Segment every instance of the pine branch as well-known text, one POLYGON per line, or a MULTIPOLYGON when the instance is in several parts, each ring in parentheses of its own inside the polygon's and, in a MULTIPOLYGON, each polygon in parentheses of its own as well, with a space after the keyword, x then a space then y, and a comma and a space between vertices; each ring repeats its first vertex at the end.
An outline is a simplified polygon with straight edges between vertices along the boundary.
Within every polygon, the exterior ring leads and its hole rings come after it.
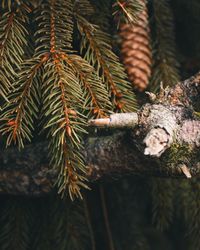
POLYGON ((0 244, 2 250, 18 249, 21 250, 33 249, 42 250, 46 249, 51 250, 57 249, 62 250, 77 250, 82 249, 84 250, 89 249, 89 237, 88 230, 84 215, 84 211, 82 203, 72 202, 69 199, 65 200, 61 200, 59 196, 54 194, 49 196, 35 199, 27 199, 24 197, 3 197, 1 200, 0 223, 1 221, 0 236, 0 244))
MULTIPOLYGON (((92 0, 90 1, 94 8, 94 12, 93 15, 91 15, 90 19, 86 18, 88 20, 93 24, 94 24, 98 25, 101 31, 111 34, 113 29, 113 25, 111 12, 112 8, 112 0, 100 0, 98 1, 92 0)), ((83 16, 82 13, 81 16, 83 16)), ((112 41, 113 43, 113 40, 112 41)))
MULTIPOLYGON (((50 5, 44 4, 42 7, 42 14, 37 19, 40 29, 35 33, 39 36, 36 40, 37 46, 36 51, 36 55, 41 55, 45 53, 49 53, 49 58, 44 68, 42 92, 43 105, 42 112, 44 130, 48 132, 50 156, 52 166, 60 169, 57 184, 59 189, 58 192, 64 194, 67 187, 70 196, 73 200, 73 196, 81 196, 80 189, 81 186, 87 188, 86 184, 83 183, 87 180, 84 176, 86 171, 84 164, 83 157, 80 152, 81 146, 81 136, 85 132, 85 122, 86 118, 81 113, 84 106, 83 93, 77 75, 77 71, 74 71, 74 64, 71 63, 73 57, 69 60, 68 54, 71 50, 72 34, 73 30, 72 15, 72 6, 69 1, 55 1, 51 0, 50 5), (61 18, 63 22, 59 22, 61 18), (63 38, 63 31, 65 35, 63 38), (40 46, 41 41, 43 42, 40 46)), ((82 59, 81 67, 85 66, 82 59)), ((79 69, 80 72, 84 70, 79 69)))
POLYGON ((14 9, 15 8, 17 8, 23 5, 24 8, 26 6, 27 9, 30 4, 29 1, 27 4, 27 1, 23 0, 2 0, 1 3, 2 10, 3 9, 8 9, 10 11, 14 9))
MULTIPOLYGON (((192 111, 192 105, 199 101, 200 82, 199 73, 189 79, 177 84, 173 87, 161 91, 160 95, 157 96, 154 104, 146 104, 136 114, 132 115, 134 129, 131 136, 129 133, 115 133, 111 136, 95 138, 90 138, 84 145, 84 150, 82 154, 85 158, 88 179, 94 180, 108 174, 133 172, 139 174, 157 176, 176 176, 184 177, 182 169, 183 164, 187 166, 188 171, 192 177, 199 176, 199 154, 200 123, 199 119, 192 111), (152 159, 151 155, 160 159, 152 159), (138 117, 138 122, 134 123, 138 117)), ((41 193, 47 193, 52 188, 52 184, 59 169, 60 165, 55 169, 49 168, 48 161, 46 157, 48 150, 40 144, 39 147, 33 147, 33 151, 27 146, 22 153, 11 149, 6 154, 6 150, 1 156, 2 168, 0 172, 1 179, 0 186, 0 192, 22 193, 29 194, 31 192, 37 195, 41 193), (33 157, 33 163, 27 161, 28 157, 33 157), (23 181, 19 183, 19 178, 23 181)), ((59 142, 59 148, 54 148, 55 153, 63 147, 62 140, 58 137, 54 147, 59 142)), ((60 91, 59 84, 54 87, 60 91)), ((52 141, 57 139, 51 138, 52 141)), ((59 132, 64 128, 60 128, 59 132)), ((60 94, 58 99, 60 100, 60 94)))
POLYGON ((115 110, 126 111, 135 110, 137 105, 136 104, 135 97, 131 90, 131 86, 129 82, 127 82, 126 77, 124 70, 117 57, 112 51, 109 35, 101 31, 97 25, 93 25, 84 18, 76 15, 79 31, 82 37, 81 48, 81 53, 84 54, 84 58, 93 66, 96 68, 97 74, 101 77, 103 82, 105 83, 111 97, 111 100, 115 109, 115 110))
POLYGON ((96 75, 92 66, 79 56, 72 55, 72 42, 73 24, 72 20, 73 6, 70 1, 56 1, 52 0, 41 5, 35 12, 38 29, 35 34, 36 38, 35 45, 35 52, 32 59, 25 61, 19 70, 19 79, 14 85, 14 90, 9 94, 8 98, 9 102, 4 105, 1 117, 1 130, 2 134, 7 136, 7 146, 13 142, 18 144, 21 149, 24 145, 25 140, 31 140, 32 132, 34 125, 34 121, 38 119, 38 111, 42 101, 42 112, 40 116, 43 126, 43 130, 48 132, 51 162, 54 167, 60 169, 58 181, 59 193, 63 193, 69 186, 69 193, 72 199, 74 194, 81 196, 80 191, 81 186, 87 188, 85 184, 86 178, 84 177, 86 170, 84 164, 83 157, 80 152, 81 146, 81 137, 85 130, 85 125, 86 117, 82 114, 83 112, 92 117, 105 117, 111 106, 105 86, 101 83, 100 78, 96 75), (42 80, 42 89, 40 84, 42 80))
POLYGON ((57 203, 59 204, 58 209, 56 213, 52 214, 53 221, 55 226, 53 231, 53 238, 57 237, 56 243, 57 241, 58 245, 58 249, 65 250, 75 250, 84 249, 82 250, 90 249, 90 247, 88 243, 90 241, 89 238, 89 232, 87 226, 86 220, 85 220, 83 204, 75 201, 73 203, 68 200, 61 200, 61 201, 57 203), (60 239, 60 241, 57 240, 60 239))
POLYGON ((40 56, 44 53, 48 52, 53 53, 57 53, 58 51, 69 52, 72 50, 72 43, 73 25, 72 16, 73 10, 73 6, 70 0, 63 1, 59 0, 58 1, 52 0, 48 0, 45 4, 45 1, 35 12, 38 29, 35 34, 36 38, 36 42, 35 57, 40 56))
POLYGON ((55 60, 53 59, 48 62, 45 68, 46 73, 44 74, 43 97, 43 108, 42 112, 44 117, 44 129, 48 129, 48 136, 50 140, 50 150, 49 154, 51 157, 51 163, 56 168, 60 167, 60 173, 58 183, 59 189, 58 193, 65 191, 66 187, 69 186, 69 192, 71 197, 75 194, 80 194, 78 185, 87 187, 82 183, 85 179, 80 173, 85 174, 85 169, 82 155, 80 154, 81 144, 81 139, 80 135, 85 132, 85 117, 78 111, 82 109, 83 105, 82 93, 76 77, 71 70, 61 63, 54 65, 55 60))
MULTIPOLYGON (((20 66, 23 61, 25 50, 27 43, 26 37, 28 33, 26 28, 27 18, 27 13, 26 8, 24 6, 9 10, 11 11, 3 10, 1 11, 0 26, 0 83, 1 81, 0 88, 0 94, 3 98, 7 100, 7 95, 11 89, 13 89, 12 83, 16 80, 17 72, 20 68, 20 66)), ((4 2, 1 4, 4 5, 4 2)))
POLYGON ((185 190, 185 200, 183 201, 185 205, 183 208, 184 208, 184 222, 187 229, 187 235, 189 239, 189 249, 194 250, 199 248, 200 246, 200 231, 199 233, 200 221, 199 217, 200 211, 200 186, 197 180, 194 180, 187 185, 187 189, 185 190))
POLYGON ((3 110, 1 114, 1 119, 2 123, 0 128, 2 135, 6 135, 7 139, 6 144, 9 145, 13 142, 18 144, 19 148, 23 148, 25 139, 31 141, 31 133, 33 129, 34 118, 35 120, 38 116, 38 107, 40 103, 40 95, 39 81, 38 74, 41 68, 46 61, 49 56, 44 56, 40 59, 33 59, 27 60, 22 66, 18 81, 14 85, 14 91, 9 94, 8 98, 9 102, 4 105, 3 110))
POLYGON ((172 181, 170 180, 164 180, 154 178, 151 183, 152 189, 152 213, 153 211, 152 217, 153 223, 156 227, 158 229, 162 231, 168 229, 173 219, 173 188, 172 181))
MULTIPOLYGON (((111 52, 110 56, 105 55, 112 49, 110 45, 107 47, 106 43, 110 38, 103 39, 101 43, 105 49, 104 53, 98 48, 97 52, 101 53, 104 57, 98 56, 96 62, 99 64, 97 72, 94 69, 95 64, 91 66, 87 61, 78 56, 73 54, 72 44, 73 24, 73 16, 76 5, 69 0, 63 1, 48 0, 38 5, 38 3, 19 1, 8 2, 6 8, 21 10, 21 8, 26 12, 33 12, 36 30, 35 35, 35 51, 31 59, 27 59, 22 63, 24 56, 19 60, 15 60, 15 67, 18 67, 17 80, 13 85, 13 89, 7 97, 8 102, 4 104, 1 119, 2 122, 0 128, 1 133, 6 136, 6 142, 7 146, 13 143, 18 144, 19 148, 24 147, 24 143, 31 140, 34 124, 39 118, 42 121, 43 129, 49 139, 49 154, 53 168, 59 171, 58 182, 59 193, 64 194, 68 186, 70 197, 81 196, 80 187, 88 188, 85 183, 86 179, 86 167, 84 164, 82 153, 82 137, 85 132, 86 120, 86 115, 90 117, 105 117, 111 111, 111 104, 109 100, 109 94, 118 110, 133 110, 135 106, 135 98, 132 94, 130 84, 125 80, 126 76, 116 56, 111 52), (104 78, 107 85, 103 84, 104 78), (99 72, 103 70, 103 75, 99 72), (122 93, 124 90, 124 97, 122 93)), ((93 11, 89 2, 84 0, 77 11, 84 7, 89 11, 88 15, 92 15, 93 11)), ((13 54, 17 57, 23 52, 15 49, 13 54)), ((27 34, 24 33, 22 40, 27 42, 27 34)), ((26 15, 22 15, 24 23, 27 23, 26 15)), ((100 32, 97 37, 101 41, 101 35, 105 33, 100 32)), ((88 35, 91 36, 91 29, 89 29, 88 35)), ((78 17, 78 11, 74 17, 78 17)), ((81 20, 87 21, 83 17, 81 20)), ((5 72, 7 77, 9 72, 5 72)), ((6 33, 5 37, 9 37, 6 33)), ((9 27, 11 27, 9 20, 9 27)))
POLYGON ((138 20, 138 14, 144 9, 144 5, 142 1, 138 0, 130 0, 126 1, 122 0, 115 0, 115 2, 113 5, 113 16, 117 23, 117 27, 119 28, 121 23, 128 23, 132 24, 137 22, 138 20))
POLYGON ((4 209, 1 213, 1 218, 0 241, 1 249, 7 250, 14 249, 24 250, 28 249, 29 244, 30 244, 29 217, 29 208, 28 206, 23 204, 22 200, 12 199, 10 198, 5 201, 3 205, 2 203, 4 209))
POLYGON ((32 215, 35 222, 34 228, 32 229, 33 231, 32 240, 30 248, 30 250, 36 250, 34 249, 41 250, 45 249, 52 250, 56 248, 57 248, 58 244, 57 240, 59 240, 57 233, 57 230, 59 230, 60 222, 60 218, 63 217, 61 212, 63 208, 57 206, 59 206, 59 202, 56 196, 53 195, 41 198, 34 201, 34 214, 32 215), (57 211, 57 215, 56 216, 55 211, 57 211))
POLYGON ((66 62, 71 68, 77 76, 81 84, 82 89, 85 101, 84 102, 84 109, 86 110, 88 118, 89 117, 104 117, 111 109, 111 104, 109 100, 107 91, 105 88, 105 86, 96 74, 93 67, 89 65, 87 61, 76 55, 68 55, 62 54, 63 58, 66 62))
POLYGON ((91 18, 95 13, 95 9, 93 5, 91 4, 89 0, 82 0, 80 1, 74 1, 73 12, 74 10, 74 15, 81 15, 85 17, 91 18))
POLYGON ((9 96, 9 103, 5 104, 1 117, 3 122, 1 126, 1 133, 7 135, 7 145, 10 145, 12 141, 18 143, 19 147, 23 147, 25 139, 31 140, 31 130, 33 130, 33 120, 38 118, 38 108, 40 103, 41 95, 43 100, 43 107, 42 111, 44 128, 49 130, 48 135, 50 138, 50 154, 53 152, 51 161, 53 165, 60 168, 60 173, 58 183, 60 193, 66 189, 66 184, 69 184, 69 192, 71 197, 75 193, 80 195, 79 186, 87 186, 81 182, 86 179, 78 173, 85 173, 84 163, 81 155, 77 152, 81 143, 80 137, 77 133, 86 131, 83 129, 85 117, 80 113, 83 107, 82 94, 78 80, 72 70, 60 60, 61 55, 57 50, 67 51, 71 48, 72 34, 72 20, 69 18, 71 9, 67 2, 59 1, 56 2, 52 0, 49 5, 45 4, 42 5, 42 14, 35 20, 40 21, 39 29, 36 33, 36 48, 34 57, 26 62, 20 73, 19 81, 16 84, 15 89, 9 96), (44 70, 43 77, 43 86, 40 93, 40 89, 38 76, 43 74, 40 70, 44 70), (61 15, 64 23, 60 23, 57 14, 61 15), (61 41, 61 37, 64 31, 67 31, 66 36, 61 41), (70 12, 65 11, 66 9, 70 12))
POLYGON ((146 211, 147 198, 149 200, 149 192, 147 191, 149 188, 147 185, 149 179, 137 176, 133 178, 128 176, 120 180, 107 184, 106 187, 108 200, 113 200, 109 204, 109 208, 111 212, 111 222, 114 239, 116 248, 128 250, 150 250, 149 242, 145 234, 147 225, 144 219, 146 211), (120 240, 118 239, 120 235, 120 240))
POLYGON ((179 74, 178 67, 179 69, 179 64, 176 57, 176 49, 174 27, 174 22, 173 15, 172 11, 170 7, 169 1, 161 0, 153 0, 153 22, 152 26, 154 45, 153 43, 154 57, 154 61, 153 70, 150 89, 154 92, 157 92, 162 81, 164 87, 171 86, 176 83, 180 79, 179 74))

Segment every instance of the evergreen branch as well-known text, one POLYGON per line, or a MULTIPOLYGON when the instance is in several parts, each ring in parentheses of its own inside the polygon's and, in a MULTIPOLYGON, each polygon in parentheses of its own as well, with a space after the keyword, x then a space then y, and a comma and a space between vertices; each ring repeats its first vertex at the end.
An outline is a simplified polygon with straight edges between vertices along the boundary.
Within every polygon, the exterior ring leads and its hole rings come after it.
POLYGON ((87 180, 84 176, 86 171, 84 164, 83 157, 80 152, 81 144, 81 134, 85 132, 85 117, 80 113, 83 108, 83 94, 78 79, 73 71, 66 62, 67 55, 66 53, 70 51, 72 39, 72 21, 70 17, 72 10, 72 6, 70 1, 59 1, 51 0, 49 6, 46 4, 42 5, 42 12, 43 16, 38 19, 40 28, 35 34, 39 36, 36 41, 37 45, 36 51, 36 55, 39 54, 40 56, 46 52, 50 53, 50 57, 44 69, 42 92, 43 104, 42 113, 44 126, 44 130, 48 129, 48 133, 51 163, 54 168, 60 168, 57 184, 59 189, 58 192, 64 194, 67 187, 72 200, 76 196, 81 196, 80 187, 88 187, 83 183, 87 180), (44 41, 48 46, 40 44, 44 37, 44 41), (64 22, 59 22, 61 18, 64 22), (65 13, 66 9, 69 10, 65 13), (63 38, 63 32, 65 32, 63 38))
POLYGON ((32 7, 34 7, 38 6, 38 5, 41 0, 28 0, 30 1, 24 0, 2 0, 1 3, 1 5, 2 9, 6 10, 13 11, 14 9, 18 11, 23 11, 23 12, 25 11, 30 12, 32 11, 32 7))
POLYGON ((162 231, 168 229, 171 223, 172 223, 173 215, 173 189, 172 182, 171 180, 167 180, 163 181, 163 180, 153 178, 152 183, 152 203, 153 215, 152 217, 153 223, 156 227, 158 229, 162 231))
POLYGON ((132 24, 137 22, 138 18, 138 14, 144 9, 144 2, 139 0, 130 0, 126 1, 122 0, 115 0, 115 2, 113 5, 113 16, 117 23, 117 27, 119 28, 120 24, 123 23, 128 23, 132 24))
POLYGON ((36 222, 35 235, 34 233, 33 243, 30 249, 33 250, 35 249, 40 250, 52 250, 56 249, 63 250, 85 250, 89 249, 88 243, 89 237, 87 225, 85 220, 83 208, 82 203, 76 202, 71 203, 69 199, 62 199, 55 195, 51 195, 51 196, 37 200, 37 213, 35 217, 36 222))
POLYGON ((79 31, 82 36, 81 49, 81 53, 84 54, 84 58, 96 69, 97 73, 102 79, 102 80, 106 85, 108 89, 111 100, 114 106, 115 110, 126 111, 136 110, 136 104, 135 97, 131 90, 131 85, 126 79, 126 75, 122 66, 119 61, 118 57, 112 52, 111 41, 110 37, 105 33, 101 31, 97 25, 90 24, 87 20, 80 16, 76 16, 77 20, 78 26, 79 31))
POLYGON ((42 93, 43 91, 43 115, 45 124, 44 125, 44 129, 49 129, 48 136, 50 139, 50 150, 51 162, 54 167, 60 166, 60 172, 58 180, 59 192, 64 194, 66 187, 69 187, 69 192, 71 199, 75 195, 81 196, 79 189, 80 186, 88 187, 82 182, 86 180, 80 173, 85 174, 85 168, 82 156, 79 151, 81 147, 81 139, 80 134, 85 133, 85 118, 80 112, 83 106, 82 92, 78 81, 72 70, 63 63, 59 58, 57 54, 54 54, 45 66, 44 71, 45 71, 44 75, 42 93))
MULTIPOLYGON (((113 30, 112 23, 112 18, 111 11, 112 5, 111 0, 104 1, 106 0, 100 0, 98 1, 92 0, 90 1, 94 8, 94 13, 91 17, 90 19, 86 18, 88 20, 93 24, 95 24, 99 26, 101 30, 105 32, 110 33, 111 30, 113 30)), ((80 13, 81 16, 84 16, 82 15, 84 14, 80 13)), ((112 41, 113 43, 113 40, 112 41)))
POLYGON ((56 1, 54 0, 50 0, 40 6, 36 11, 37 16, 36 20, 38 23, 38 29, 35 34, 36 38, 36 48, 35 52, 36 56, 40 56, 47 52, 55 53, 53 52, 60 51, 69 52, 73 46, 71 44, 72 42, 73 24, 72 19, 73 7, 70 0, 63 1, 61 0, 56 1))
POLYGON ((113 182, 110 189, 107 184, 106 187, 108 198, 108 202, 111 198, 113 203, 109 204, 109 208, 111 212, 111 218, 113 234, 115 242, 114 242, 117 246, 116 234, 120 236, 120 248, 128 250, 150 250, 149 242, 146 237, 144 228, 146 227, 146 220, 144 223, 144 210, 146 210, 145 204, 146 204, 148 198, 147 193, 148 188, 147 184, 148 178, 138 177, 140 176, 131 177, 123 178, 123 180, 114 184, 113 182), (143 199, 140 198, 143 197, 143 199), (120 225, 120 227, 117 226, 120 225))
MULTIPOLYGON (((2 122, 0 129, 3 135, 7 134, 7 146, 13 141, 18 144, 20 148, 24 146, 24 139, 30 140, 33 127, 34 119, 38 119, 38 109, 41 94, 43 103, 42 114, 43 130, 48 132, 49 143, 51 159, 51 164, 60 170, 57 183, 59 188, 58 192, 64 194, 67 187, 68 187, 70 197, 81 196, 80 191, 80 187, 87 188, 85 175, 86 171, 81 151, 81 136, 85 131, 85 122, 86 118, 80 113, 84 108, 90 115, 105 116, 104 112, 110 110, 110 105, 106 88, 101 82, 99 78, 94 71, 93 67, 80 57, 73 55, 69 55, 71 49, 73 26, 72 18, 73 10, 71 0, 61 1, 50 0, 41 4, 41 11, 39 14, 39 8, 35 10, 38 29, 35 34, 36 36, 36 47, 34 56, 31 60, 27 60, 22 65, 19 75, 19 79, 14 86, 14 90, 8 96, 9 103, 4 105, 1 118, 2 122), (40 89, 40 82, 38 77, 42 75, 43 80, 42 89, 40 89)), ((122 100, 121 93, 123 87, 119 83, 120 95, 117 89, 106 64, 106 57, 103 62, 105 74, 112 87, 113 91, 118 94, 117 98, 122 100)), ((113 53, 112 63, 113 67, 112 72, 117 72, 118 68, 121 67, 121 73, 125 78, 125 75, 120 64, 114 62, 116 58, 113 53)), ((112 75, 117 80, 127 82, 116 73, 112 75)), ((131 97, 129 104, 133 103, 131 97)), ((116 99, 115 95, 112 99, 116 99)))
POLYGON ((3 211, 1 212, 1 216, 0 220, 1 222, 0 237, 0 241, 1 249, 8 250, 13 249, 24 250, 28 249, 28 248, 30 241, 29 220, 30 218, 28 217, 29 213, 29 207, 21 202, 21 200, 14 199, 12 198, 13 199, 8 199, 4 202, 3 207, 3 211))
POLYGON ((85 17, 90 17, 95 14, 95 10, 93 6, 90 2, 89 0, 83 0, 79 1, 74 1, 73 11, 74 11, 75 16, 78 15, 83 15, 85 17))
POLYGON ((39 87, 39 82, 38 73, 43 65, 48 59, 48 55, 44 55, 41 59, 31 59, 26 61, 22 66, 21 72, 19 74, 19 80, 15 83, 14 87, 14 91, 11 92, 8 97, 9 102, 4 105, 3 110, 1 114, 1 118, 2 123, 0 129, 2 135, 7 135, 7 145, 9 145, 13 142, 18 144, 19 148, 23 148, 25 139, 31 140, 31 130, 33 130, 33 119, 38 117, 38 106, 40 102, 40 95, 38 85, 39 87))
POLYGON ((184 206, 183 209, 184 220, 185 226, 187 230, 187 236, 189 239, 189 243, 190 249, 199 249, 200 247, 200 233, 199 229, 200 225, 200 215, 199 217, 200 211, 200 186, 197 180, 194 180, 189 183, 185 183, 183 193, 184 191, 182 201, 184 206))
POLYGON ((180 79, 178 68, 179 68, 179 64, 176 58, 176 49, 174 29, 174 23, 173 14, 168 1, 162 0, 153 0, 153 23, 152 27, 154 44, 153 43, 154 56, 153 54, 154 60, 153 70, 152 77, 150 87, 151 91, 156 92, 158 91, 161 81, 165 87, 174 85, 180 79))
POLYGON ((1 4, 2 9, 8 9, 10 12, 13 8, 14 6, 16 9, 16 5, 18 8, 20 4, 21 6, 22 1, 20 0, 2 0, 1 3, 1 4))
POLYGON ((27 45, 26 36, 28 33, 25 27, 26 19, 26 15, 23 15, 20 9, 16 9, 16 10, 5 12, 2 15, 0 21, 0 83, 1 81, 0 88, 0 92, 2 96, 6 99, 6 97, 12 86, 12 83, 17 75, 17 70, 19 70, 22 62, 26 45, 27 45))
POLYGON ((23 0, 27 5, 28 3, 31 9, 35 9, 39 7, 42 3, 43 0, 29 0, 27 4, 27 0, 23 0))
POLYGON ((89 65, 87 61, 76 55, 68 55, 62 54, 63 58, 66 62, 72 69, 75 73, 79 79, 82 87, 85 101, 84 106, 84 110, 85 108, 87 112, 89 117, 105 117, 109 110, 111 110, 111 104, 108 98, 108 94, 104 84, 102 84, 102 82, 99 77, 95 74, 94 69, 93 67, 89 65))
POLYGON ((57 248, 58 243, 55 239, 54 237, 58 237, 57 232, 59 221, 60 223, 59 218, 62 217, 61 209, 58 207, 60 203, 58 201, 57 197, 53 196, 48 196, 50 197, 43 197, 42 199, 38 199, 34 201, 34 206, 35 204, 34 210, 33 219, 35 222, 31 237, 32 238, 31 245, 28 249, 33 250, 37 249, 38 250, 45 250, 43 249, 54 250, 56 246, 57 248), (55 211, 57 210, 58 214, 56 217, 55 211))
POLYGON ((90 242, 89 233, 85 217, 83 204, 79 202, 69 203, 69 201, 68 200, 68 205, 65 214, 65 235, 68 237, 63 237, 66 245, 65 244, 65 249, 68 250, 77 250, 81 249, 85 250, 90 249, 89 242, 90 242))

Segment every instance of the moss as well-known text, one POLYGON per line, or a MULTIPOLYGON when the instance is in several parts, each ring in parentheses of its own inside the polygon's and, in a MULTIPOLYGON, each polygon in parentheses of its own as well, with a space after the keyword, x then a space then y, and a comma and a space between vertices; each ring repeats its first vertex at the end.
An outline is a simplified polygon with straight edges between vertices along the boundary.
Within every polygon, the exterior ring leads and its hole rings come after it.
POLYGON ((186 144, 181 144, 174 142, 171 147, 167 150, 166 151, 161 160, 162 160, 164 166, 171 169, 177 168, 180 164, 185 164, 190 168, 194 167, 196 164, 196 163, 200 161, 200 157, 199 150, 197 149, 194 150, 190 145, 186 144))
MULTIPOLYGON (((200 112, 196 112, 195 110, 194 114, 199 118, 200 118, 200 112)), ((200 108, 200 105, 199 106, 200 108)))

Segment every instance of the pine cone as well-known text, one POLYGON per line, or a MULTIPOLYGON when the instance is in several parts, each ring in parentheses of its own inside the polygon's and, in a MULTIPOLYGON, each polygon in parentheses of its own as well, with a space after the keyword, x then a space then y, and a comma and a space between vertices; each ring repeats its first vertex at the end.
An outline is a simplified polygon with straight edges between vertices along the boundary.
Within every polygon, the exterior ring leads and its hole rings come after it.
POLYGON ((122 40, 121 43, 121 47, 122 59, 128 75, 129 79, 133 84, 133 85, 137 90, 142 91, 147 87, 151 73, 152 57, 151 53, 149 33, 148 18, 147 7, 145 1, 141 0, 144 5, 144 9, 139 15, 138 22, 135 24, 121 24, 120 29, 120 35, 122 40))

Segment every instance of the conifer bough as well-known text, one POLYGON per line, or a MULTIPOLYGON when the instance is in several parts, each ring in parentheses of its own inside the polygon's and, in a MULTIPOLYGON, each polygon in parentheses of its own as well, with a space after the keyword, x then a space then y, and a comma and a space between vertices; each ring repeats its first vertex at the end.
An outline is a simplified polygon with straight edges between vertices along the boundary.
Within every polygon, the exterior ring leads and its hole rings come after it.
POLYGON ((86 167, 84 161, 82 145, 83 136, 86 132, 86 126, 88 118, 105 117, 113 111, 124 112, 130 112, 136 110, 136 101, 130 84, 118 57, 112 50, 112 40, 109 34, 105 33, 100 26, 89 22, 95 14, 93 7, 88 0, 75 1, 69 0, 55 0, 31 1, 19 0, 7 1, 3 0, 0 5, 0 98, 2 98, 0 118, 0 133, 6 140, 6 146, 16 144, 20 149, 24 148, 25 143, 30 142, 35 128, 42 130, 48 141, 50 164, 58 176, 57 182, 58 192, 64 195, 67 191, 72 199, 77 196, 81 196, 80 187, 87 188, 86 167), (77 43, 74 48, 73 40, 74 34, 78 34, 77 43), (79 48, 77 53, 77 45, 79 48))
MULTIPOLYGON (((200 144, 200 120, 193 108, 198 110, 200 101, 200 73, 195 76, 183 82, 176 84, 173 88, 162 89, 154 102, 145 104, 137 113, 132 113, 112 115, 112 119, 104 118, 89 121, 94 126, 120 127, 120 131, 116 131, 110 136, 88 137, 84 145, 84 155, 87 168, 87 178, 92 181, 105 177, 121 176, 125 174, 139 174, 143 176, 176 177, 188 178, 195 177, 200 177, 200 156, 199 152, 200 144), (129 118, 128 123, 118 119, 126 116, 129 118), (130 126, 130 120, 133 122, 130 126)), ((57 174, 56 170, 52 170, 49 166, 48 160, 45 156, 48 148, 41 142, 40 144, 27 146, 24 151, 19 154, 16 149, 9 149, 2 153, 0 157, 1 166, 0 175, 0 192, 5 193, 35 195, 40 195, 51 191, 57 174)))

